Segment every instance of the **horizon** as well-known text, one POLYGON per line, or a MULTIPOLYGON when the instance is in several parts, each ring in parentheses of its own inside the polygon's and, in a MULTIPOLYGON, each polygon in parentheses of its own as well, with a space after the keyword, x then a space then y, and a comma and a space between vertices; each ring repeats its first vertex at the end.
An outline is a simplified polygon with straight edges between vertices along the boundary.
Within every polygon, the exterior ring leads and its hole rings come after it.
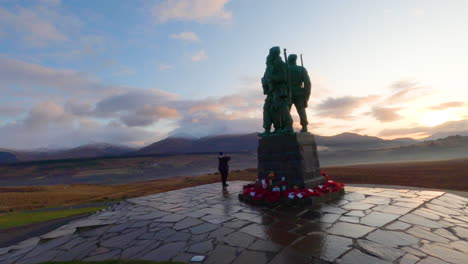
MULTIPOLYGON (((104 142, 90 142, 85 144, 68 147, 49 147, 29 148, 21 149, 5 148, 0 145, 0 151, 22 151, 26 152, 31 151, 56 151, 67 150, 84 147, 90 146, 91 147, 99 145, 105 145, 117 147, 126 147, 138 150, 142 149, 156 143, 169 139, 180 139, 197 140, 209 138, 221 137, 226 136, 224 137, 246 136, 244 135, 258 134, 258 132, 250 132, 252 133, 234 134, 228 134, 212 135, 201 137, 169 136, 165 138, 147 144, 142 146, 135 146, 123 144, 104 142)), ((401 137, 390 139, 386 139, 375 136, 373 136, 351 132, 343 132, 338 134, 327 136, 319 135, 315 134, 314 136, 323 137, 334 137, 343 135, 348 134, 355 135, 363 137, 371 137, 389 141, 396 140, 406 140, 408 139, 416 141, 413 143, 449 138, 447 137, 465 136, 457 134, 450 135, 446 135, 439 137, 434 137, 434 135, 429 136, 421 139, 417 139, 409 137, 401 137)))
MULTIPOLYGON (((4 44, 0 49, 0 147, 8 149, 69 148, 90 144, 94 142, 141 147, 166 138, 188 135, 198 138, 221 135, 245 134, 261 130, 263 100, 260 79, 265 69, 264 61, 270 47, 279 46, 291 53, 304 54, 304 64, 312 80, 312 93, 307 110, 310 132, 317 135, 330 136, 348 132, 387 139, 408 138, 421 139, 434 135, 453 135, 468 131, 468 86, 464 70, 468 68, 468 36, 463 33, 468 26, 468 20, 463 11, 468 8, 467 1, 452 1, 448 4, 437 1, 404 1, 380 2, 360 0, 345 3, 338 1, 319 2, 302 0, 290 5, 281 1, 214 0, 104 1, 95 2, 50 0, 30 1, 0 1, 0 38, 4 44)), ((291 110, 297 131, 299 119, 293 106, 291 110)))

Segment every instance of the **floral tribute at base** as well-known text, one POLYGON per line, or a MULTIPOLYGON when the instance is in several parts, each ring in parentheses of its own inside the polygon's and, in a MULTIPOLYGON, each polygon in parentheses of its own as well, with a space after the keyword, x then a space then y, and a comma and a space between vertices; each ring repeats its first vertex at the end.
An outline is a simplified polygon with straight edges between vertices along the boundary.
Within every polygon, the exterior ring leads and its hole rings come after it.
POLYGON ((268 179, 257 179, 255 183, 248 184, 243 186, 243 189, 239 195, 240 200, 257 204, 262 204, 273 205, 281 203, 301 204, 310 203, 312 199, 320 200, 324 198, 331 198, 344 192, 344 184, 342 183, 331 180, 327 174, 323 172, 321 174, 326 180, 323 184, 315 186, 314 188, 301 188, 297 185, 288 188, 288 184, 283 176, 280 181, 275 181, 275 173, 271 171, 267 178, 268 179))

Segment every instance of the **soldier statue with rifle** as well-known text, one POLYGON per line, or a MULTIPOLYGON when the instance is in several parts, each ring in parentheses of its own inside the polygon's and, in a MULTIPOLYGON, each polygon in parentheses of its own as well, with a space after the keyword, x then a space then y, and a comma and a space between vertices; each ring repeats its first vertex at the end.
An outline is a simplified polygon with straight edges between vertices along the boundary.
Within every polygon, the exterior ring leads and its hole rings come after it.
POLYGON ((264 106, 263 111, 264 122, 263 125, 265 132, 260 134, 260 136, 265 136, 271 134, 271 126, 273 125, 275 129, 274 134, 288 134, 293 133, 292 125, 293 121, 289 109, 291 102, 291 92, 289 88, 288 79, 289 77, 287 64, 283 61, 280 55, 281 52, 279 47, 272 47, 269 52, 266 63, 266 69, 262 81, 262 85, 264 92, 267 96, 264 106))
POLYGON ((303 67, 302 54, 301 57, 301 66, 296 65, 297 55, 292 53, 288 58, 289 85, 292 91, 292 95, 290 109, 293 103, 300 118, 300 123, 302 127, 301 132, 308 132, 308 123, 306 111, 307 106, 311 91, 311 84, 309 76, 306 69, 303 67))

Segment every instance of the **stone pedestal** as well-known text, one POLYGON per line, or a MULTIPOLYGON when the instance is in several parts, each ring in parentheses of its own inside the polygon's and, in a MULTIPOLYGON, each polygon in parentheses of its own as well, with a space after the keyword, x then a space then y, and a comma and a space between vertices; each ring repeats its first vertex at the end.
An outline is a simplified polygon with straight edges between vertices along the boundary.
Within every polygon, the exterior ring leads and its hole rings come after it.
POLYGON ((258 152, 258 165, 259 179, 267 176, 270 171, 274 171, 278 178, 285 177, 290 188, 297 184, 301 188, 305 187, 312 188, 325 181, 324 177, 319 174, 321 174, 316 144, 314 135, 309 133, 296 133, 289 135, 276 135, 263 137, 259 139, 258 152))

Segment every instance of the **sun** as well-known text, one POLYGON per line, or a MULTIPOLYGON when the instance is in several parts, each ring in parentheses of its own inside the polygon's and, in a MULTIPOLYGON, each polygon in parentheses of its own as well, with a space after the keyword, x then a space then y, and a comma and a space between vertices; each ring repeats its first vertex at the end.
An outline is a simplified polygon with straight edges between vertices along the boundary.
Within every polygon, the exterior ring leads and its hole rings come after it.
POLYGON ((419 117, 418 115, 419 123, 422 125, 432 127, 454 119, 453 113, 449 113, 452 111, 445 110, 441 110, 439 111, 429 111, 422 113, 419 117))

